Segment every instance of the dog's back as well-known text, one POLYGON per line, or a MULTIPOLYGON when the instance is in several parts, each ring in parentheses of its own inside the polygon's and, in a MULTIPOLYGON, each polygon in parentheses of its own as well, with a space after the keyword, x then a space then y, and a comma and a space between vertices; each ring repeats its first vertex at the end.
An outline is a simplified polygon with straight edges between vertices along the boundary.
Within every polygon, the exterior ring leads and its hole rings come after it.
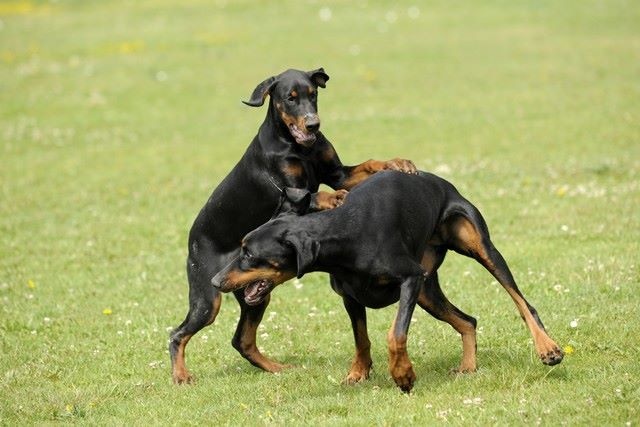
POLYGON ((385 227, 376 229, 380 233, 402 233, 405 239, 413 240, 417 238, 422 242, 434 233, 438 224, 451 215, 460 214, 467 216, 470 204, 459 193, 451 183, 431 173, 421 172, 417 175, 411 175, 393 171, 381 171, 356 187, 349 193, 346 203, 341 209, 351 210, 364 218, 364 221, 373 225, 385 223, 385 227))

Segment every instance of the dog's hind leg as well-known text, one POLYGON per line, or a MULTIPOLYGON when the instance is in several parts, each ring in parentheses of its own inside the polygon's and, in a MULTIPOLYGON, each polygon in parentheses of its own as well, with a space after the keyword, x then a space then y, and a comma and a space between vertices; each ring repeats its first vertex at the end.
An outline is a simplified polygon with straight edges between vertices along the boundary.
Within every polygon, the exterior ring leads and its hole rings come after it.
POLYGON ((456 371, 462 373, 474 372, 476 369, 476 351, 477 347, 476 340, 476 319, 463 312, 451 303, 446 297, 441 289, 438 278, 437 269, 444 258, 447 249, 429 247, 425 252, 422 263, 426 270, 430 272, 418 296, 418 305, 434 317, 449 324, 461 335, 463 346, 463 352, 461 364, 456 371))
POLYGON ((170 333, 169 349, 172 367, 172 377, 175 384, 191 383, 193 378, 185 366, 185 348, 192 336, 206 326, 212 324, 220 310, 221 300, 221 295, 210 283, 212 272, 205 266, 199 267, 190 257, 187 262, 187 269, 190 288, 189 297, 189 311, 181 325, 170 333))
POLYGON ((445 221, 447 242, 455 251, 475 259, 490 272, 510 295, 524 321, 531 332, 536 350, 542 362, 547 365, 554 365, 560 363, 563 358, 563 352, 559 347, 548 335, 534 307, 529 304, 519 289, 506 262, 500 253, 491 242, 486 224, 477 209, 470 204, 464 207, 466 214, 453 215, 445 221))
POLYGON ((241 313, 236 330, 232 340, 232 346, 247 360, 253 365, 266 371, 274 373, 283 370, 286 366, 271 360, 262 354, 259 350, 256 344, 256 333, 270 300, 270 294, 266 296, 262 302, 254 306, 250 306, 244 302, 244 289, 233 292, 240 305, 241 313))

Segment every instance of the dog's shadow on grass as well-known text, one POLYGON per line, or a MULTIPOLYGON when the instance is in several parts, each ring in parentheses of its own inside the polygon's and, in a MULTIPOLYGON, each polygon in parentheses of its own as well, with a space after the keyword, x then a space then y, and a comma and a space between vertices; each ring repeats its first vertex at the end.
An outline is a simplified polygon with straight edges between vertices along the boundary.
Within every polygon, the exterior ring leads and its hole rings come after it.
MULTIPOLYGON (((461 361, 461 354, 455 351, 445 354, 436 355, 417 352, 411 355, 414 370, 417 376, 416 388, 427 383, 430 389, 460 381, 466 381, 479 385, 489 380, 494 388, 496 379, 503 378, 506 372, 512 372, 511 377, 517 377, 522 381, 530 384, 538 382, 565 382, 570 380, 566 366, 561 364, 553 367, 546 367, 524 350, 512 352, 507 349, 483 349, 478 352, 478 372, 462 374, 455 372, 461 361)), ((285 382, 295 378, 301 381, 318 381, 330 383, 345 390, 357 390, 363 387, 370 389, 397 389, 395 384, 389 373, 386 353, 378 352, 373 354, 374 363, 369 379, 355 386, 350 386, 343 384, 351 362, 351 353, 338 358, 319 353, 313 354, 282 356, 277 360, 289 366, 279 374, 285 382)), ((237 381, 240 376, 243 381, 272 381, 272 375, 254 367, 242 360, 230 366, 222 367, 207 375, 213 378, 237 381)))

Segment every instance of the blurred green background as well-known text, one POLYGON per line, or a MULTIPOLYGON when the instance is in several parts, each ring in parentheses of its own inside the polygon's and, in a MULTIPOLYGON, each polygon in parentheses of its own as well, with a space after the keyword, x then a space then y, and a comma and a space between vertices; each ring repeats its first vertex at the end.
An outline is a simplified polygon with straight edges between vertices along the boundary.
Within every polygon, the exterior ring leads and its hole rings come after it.
POLYGON ((0 1, 0 424, 82 423, 101 424, 394 424, 448 422, 455 424, 637 424, 640 395, 637 345, 640 217, 640 3, 632 1, 212 1, 0 1), (240 104, 263 79, 289 68, 312 69, 322 66, 331 77, 319 100, 323 133, 332 141, 345 164, 404 156, 450 180, 485 213, 494 241, 508 260, 523 292, 538 309, 551 334, 570 353, 562 365, 550 369, 538 364, 527 332, 509 298, 481 268, 458 256, 449 256, 440 277, 451 300, 479 320, 479 372, 466 378, 448 375, 460 358, 460 338, 448 327, 416 311, 410 334, 410 350, 419 381, 410 397, 399 394, 387 372, 385 335, 395 309, 369 312, 375 371, 369 382, 353 388, 339 385, 349 366, 353 345, 347 316, 321 273, 276 290, 258 341, 268 355, 297 367, 277 376, 260 373, 239 357, 229 344, 238 314, 236 301, 226 296, 217 323, 193 338, 186 361, 199 382, 190 388, 172 386, 166 349, 167 331, 181 322, 187 310, 186 237, 192 221, 212 190, 243 154, 267 111, 240 104))

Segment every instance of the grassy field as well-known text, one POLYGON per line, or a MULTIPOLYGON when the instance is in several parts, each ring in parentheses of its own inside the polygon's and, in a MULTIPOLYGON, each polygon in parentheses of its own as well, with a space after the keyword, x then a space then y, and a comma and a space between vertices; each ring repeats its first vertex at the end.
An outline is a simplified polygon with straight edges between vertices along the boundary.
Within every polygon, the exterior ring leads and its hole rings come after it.
POLYGON ((0 425, 69 423, 108 425, 174 424, 389 425, 449 423, 455 425, 637 425, 640 421, 639 313, 640 167, 640 6, 634 1, 497 1, 473 2, 144 0, 140 1, 0 1, 0 425), (410 332, 409 350, 419 379, 411 396, 400 394, 387 372, 386 332, 396 311, 392 308, 369 312, 375 371, 368 382, 351 388, 341 384, 354 352, 349 322, 325 275, 315 274, 276 290, 259 333, 259 344, 269 356, 296 367, 277 375, 264 374, 247 363, 229 346, 239 309, 227 294, 216 324, 195 336, 188 348, 187 364, 198 379, 194 386, 172 386, 167 348, 168 331, 182 321, 187 310, 186 237, 192 221, 211 191, 241 156, 266 113, 240 104, 263 78, 289 68, 315 69, 321 65, 332 78, 319 99, 324 131, 347 164, 402 156, 449 179, 481 209, 523 292, 539 311, 552 337, 569 353, 561 365, 549 369, 538 362, 528 334, 507 294, 474 262, 451 254, 441 271, 441 283, 452 301, 479 320, 478 372, 465 377, 448 374, 461 358, 461 341, 451 328, 416 310, 410 332))

